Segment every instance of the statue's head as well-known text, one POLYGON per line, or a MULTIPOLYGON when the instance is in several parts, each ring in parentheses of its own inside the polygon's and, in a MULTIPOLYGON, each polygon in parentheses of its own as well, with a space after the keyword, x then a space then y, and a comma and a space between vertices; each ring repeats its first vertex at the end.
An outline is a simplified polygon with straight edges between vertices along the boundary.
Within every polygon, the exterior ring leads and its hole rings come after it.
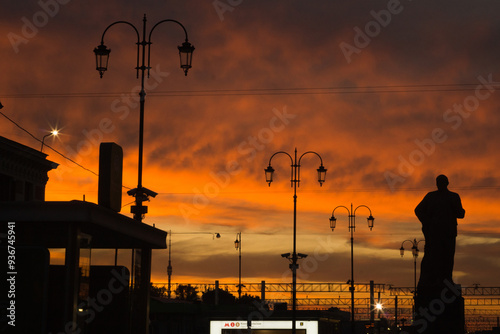
POLYGON ((438 175, 436 179, 436 183, 438 190, 446 190, 449 183, 448 178, 444 175, 438 175))

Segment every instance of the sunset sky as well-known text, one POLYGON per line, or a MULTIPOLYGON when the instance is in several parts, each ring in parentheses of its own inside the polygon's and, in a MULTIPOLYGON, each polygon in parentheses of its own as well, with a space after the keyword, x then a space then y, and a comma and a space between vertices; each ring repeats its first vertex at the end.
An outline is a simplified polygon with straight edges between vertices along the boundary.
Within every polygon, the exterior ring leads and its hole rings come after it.
MULTIPOLYGON (((268 186, 263 172, 274 152, 318 152, 328 170, 325 184, 320 188, 315 174, 320 160, 310 153, 302 159, 297 211, 297 251, 310 256, 301 262, 298 282, 346 282, 350 277, 350 255, 347 213, 343 208, 334 212, 338 220, 334 233, 329 228, 329 219, 335 206, 368 205, 376 221, 372 232, 365 223, 369 212, 363 208, 356 210, 355 255, 355 281, 412 286, 413 268, 409 242, 404 259, 398 253, 403 240, 424 238, 413 210, 426 193, 435 189, 435 176, 447 174, 451 190, 459 193, 467 216, 459 221, 454 280, 463 285, 500 286, 500 153, 500 71, 500 4, 496 1, 323 1, 258 1, 254 0, 150 1, 43 0, 39 1, 4 1, 0 6, 0 99, 3 113, 39 139, 56 127, 62 134, 56 138, 48 137, 44 143, 88 169, 81 168, 45 146, 47 158, 60 166, 49 173, 46 201, 97 200, 98 166, 99 142, 117 142, 124 150, 123 186, 137 187, 138 133, 140 79, 136 79, 136 35, 128 25, 117 25, 107 31, 104 42, 110 48, 109 69, 100 80, 93 51, 107 25, 119 20, 131 21, 142 32, 142 17, 147 14, 147 32, 162 19, 176 19, 184 25, 194 46, 193 65, 186 77, 180 68, 177 46, 184 42, 184 32, 174 23, 162 23, 152 33, 151 76, 147 81, 143 185, 159 194, 147 204, 150 210, 143 222, 172 232, 172 282, 237 282, 238 254, 234 247, 235 233, 242 232, 242 282, 289 282, 288 263, 279 254, 292 252, 293 190, 290 186, 290 160, 283 155, 274 156, 275 182, 268 186), (223 236, 214 240, 215 231, 223 236)), ((0 120, 0 135, 39 150, 40 143, 2 116, 0 120)), ((165 283, 168 250, 153 251, 153 281, 165 283)), ((91 259, 97 263, 112 262, 113 253, 94 253, 91 259)), ((122 214, 129 215, 132 200, 124 188, 122 214)))

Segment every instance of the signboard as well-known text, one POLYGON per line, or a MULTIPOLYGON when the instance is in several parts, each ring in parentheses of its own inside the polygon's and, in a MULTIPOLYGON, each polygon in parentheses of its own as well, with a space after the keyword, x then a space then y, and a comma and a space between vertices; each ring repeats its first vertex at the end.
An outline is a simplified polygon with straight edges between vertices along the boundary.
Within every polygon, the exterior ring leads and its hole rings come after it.
MULTIPOLYGON (((235 320, 224 320, 222 321, 218 320, 216 321, 210 321, 210 334, 215 334, 248 333, 250 328, 253 334, 282 334, 291 333, 292 321, 265 320, 257 321, 235 320)), ((296 322, 296 332, 299 334, 318 334, 318 321, 312 321, 300 320, 296 322)))
POLYGON ((98 194, 98 204, 106 207, 118 212, 121 210, 122 188, 123 152, 121 146, 114 143, 100 143, 99 162, 98 194))

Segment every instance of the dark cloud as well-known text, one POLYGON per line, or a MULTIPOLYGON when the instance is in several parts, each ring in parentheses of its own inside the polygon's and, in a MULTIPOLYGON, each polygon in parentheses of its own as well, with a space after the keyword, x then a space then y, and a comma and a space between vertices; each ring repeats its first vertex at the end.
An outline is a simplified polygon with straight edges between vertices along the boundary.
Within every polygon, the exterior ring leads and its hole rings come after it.
MULTIPOLYGON (((152 37, 151 67, 158 72, 148 80, 145 119, 145 183, 160 194, 151 204, 147 219, 166 229, 180 226, 194 230, 211 225, 233 231, 274 233, 286 252, 290 246, 282 238, 290 235, 293 201, 289 178, 290 164, 284 156, 272 162, 277 174, 270 189, 264 181, 263 171, 274 151, 318 151, 328 171, 326 184, 320 189, 314 176, 319 160, 304 158, 298 200, 301 233, 329 233, 328 218, 335 205, 366 204, 373 209, 378 230, 355 237, 362 252, 355 258, 358 278, 407 285, 411 282, 411 263, 402 264, 397 256, 398 242, 420 235, 420 226, 413 214, 414 207, 427 191, 435 189, 434 177, 441 172, 450 177, 450 187, 461 194, 468 214, 460 227, 464 233, 486 232, 498 236, 498 123, 498 87, 480 89, 492 93, 469 112, 448 111, 473 100, 482 79, 497 81, 500 28, 497 2, 476 3, 468 1, 403 1, 384 27, 381 23, 388 1, 353 2, 243 1, 221 16, 210 1, 200 3, 189 1, 160 2, 150 1, 67 2, 52 17, 37 3, 9 2, 2 7, 0 50, 2 57, 0 91, 2 111, 40 139, 52 125, 62 126, 61 141, 55 141, 53 146, 92 170, 97 170, 98 142, 112 140, 123 146, 125 154, 125 185, 136 183, 139 107, 136 99, 140 83, 135 74, 136 38, 133 29, 124 25, 112 27, 104 38, 111 51, 108 70, 100 80, 92 50, 98 45, 105 27, 118 20, 128 20, 141 29, 143 15, 147 13, 149 28, 162 19, 173 18, 183 23, 195 48, 192 67, 186 78, 179 65, 176 47, 185 39, 182 29, 174 24, 157 26, 152 37), (216 193, 207 196, 203 188, 215 182, 213 174, 227 172, 228 163, 235 161, 240 169, 227 180, 221 176, 216 193), (366 34, 367 23, 374 29, 365 46, 355 45, 358 30, 366 34), (348 43, 360 49, 347 60, 340 43, 348 43), (23 35, 23 26, 35 16, 36 31, 23 35), (188 223, 179 208, 184 204, 195 211, 188 223), (433 132, 440 128, 446 139, 436 142, 433 132), (280 123, 275 110, 293 115, 280 123), (205 196, 206 204, 195 206, 196 195, 205 196), (13 44, 8 35, 13 32, 22 38, 13 44)), ((235 277, 236 256, 226 249, 210 252, 194 246, 204 257, 192 256, 189 243, 177 245, 175 274, 208 278, 235 277)), ((48 199, 96 198, 97 179, 50 151, 49 158, 61 164, 61 168, 50 175, 48 199)), ((495 284, 487 265, 498 245, 489 242, 466 247, 457 253, 457 267, 465 284, 476 279, 495 284)), ((246 275, 280 278, 287 266, 274 242, 269 242, 264 250, 258 241, 250 244, 245 266, 246 275)), ((349 258, 345 250, 321 262, 307 280, 344 281, 348 278, 349 258)), ((4 136, 38 149, 39 143, 2 117, 0 128, 4 136)), ((156 273, 164 275, 165 254, 159 252, 156 273)), ((345 224, 338 236, 346 243, 348 238, 345 224)), ((314 242, 307 238, 302 247, 314 250, 314 242)))

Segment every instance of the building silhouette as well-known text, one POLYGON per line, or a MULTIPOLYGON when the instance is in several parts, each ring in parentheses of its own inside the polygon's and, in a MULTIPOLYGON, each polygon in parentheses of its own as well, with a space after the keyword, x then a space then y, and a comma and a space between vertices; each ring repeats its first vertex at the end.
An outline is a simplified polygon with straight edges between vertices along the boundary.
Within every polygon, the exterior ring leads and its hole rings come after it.
POLYGON ((127 217, 105 206, 83 201, 45 201, 45 188, 50 170, 57 168, 57 164, 46 159, 47 155, 43 153, 0 136, 0 222, 10 231, 2 236, 0 246, 5 255, 8 245, 15 248, 12 265, 7 272, 8 277, 2 280, 15 294, 1 293, 0 305, 15 305, 10 309, 2 307, 0 328, 15 333, 117 333, 147 334, 149 330, 149 291, 151 267, 151 250, 166 248, 166 232, 127 217), (114 263, 102 266, 93 265, 91 259, 92 249, 141 250, 132 254, 139 254, 125 266, 118 266, 114 263), (61 249, 64 256, 63 264, 55 265, 51 256, 57 249, 61 249), (10 284, 7 278, 11 278, 15 284, 10 284), (16 237, 7 239, 8 234, 16 237))

